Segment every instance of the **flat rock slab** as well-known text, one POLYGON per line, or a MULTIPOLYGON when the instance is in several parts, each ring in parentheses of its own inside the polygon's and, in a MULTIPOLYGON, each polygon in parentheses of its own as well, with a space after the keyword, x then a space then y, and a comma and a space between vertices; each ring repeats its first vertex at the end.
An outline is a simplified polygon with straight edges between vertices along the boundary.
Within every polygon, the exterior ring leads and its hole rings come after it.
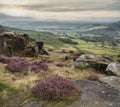
POLYGON ((83 91, 83 92, 78 100, 77 100, 70 105, 66 107, 120 107, 120 90, 118 89, 116 89, 112 87, 102 83, 96 82, 85 80, 76 80, 75 82, 79 84, 83 91))
POLYGON ((103 77, 99 78, 99 81, 103 83, 105 83, 112 86, 112 87, 119 88, 120 88, 120 77, 112 76, 105 76, 107 77, 103 77))

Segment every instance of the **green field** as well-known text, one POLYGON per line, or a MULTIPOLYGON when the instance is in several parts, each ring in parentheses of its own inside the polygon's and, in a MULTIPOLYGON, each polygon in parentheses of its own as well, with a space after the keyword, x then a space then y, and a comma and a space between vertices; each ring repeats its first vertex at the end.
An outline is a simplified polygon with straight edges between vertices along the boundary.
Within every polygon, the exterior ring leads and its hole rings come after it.
POLYGON ((96 43, 92 42, 87 42, 83 40, 74 39, 74 41, 77 41, 79 43, 76 47, 75 45, 76 48, 84 50, 94 54, 102 54, 112 56, 116 56, 120 54, 120 45, 115 47, 112 47, 108 45, 105 45, 105 47, 102 47, 100 42, 94 42, 96 43))
POLYGON ((25 33, 29 34, 29 36, 37 41, 43 41, 48 48, 48 50, 51 46, 54 49, 58 49, 62 47, 67 47, 68 49, 73 48, 75 48, 77 50, 82 50, 89 53, 96 54, 108 55, 113 57, 117 57, 120 53, 120 43, 119 45, 114 47, 107 45, 106 44, 103 48, 101 45, 103 45, 99 42, 87 42, 83 40, 76 38, 77 39, 72 39, 73 41, 78 42, 78 45, 67 44, 57 39, 60 37, 63 37, 63 35, 60 35, 48 32, 40 32, 27 30, 23 30, 10 28, 5 28, 9 31, 13 31, 19 34, 21 34, 25 33))

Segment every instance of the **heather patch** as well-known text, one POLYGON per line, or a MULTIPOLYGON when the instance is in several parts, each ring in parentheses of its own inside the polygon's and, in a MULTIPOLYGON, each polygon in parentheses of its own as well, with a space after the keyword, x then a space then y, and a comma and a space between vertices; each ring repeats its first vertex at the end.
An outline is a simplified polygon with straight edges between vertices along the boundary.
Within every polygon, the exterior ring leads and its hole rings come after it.
POLYGON ((70 99, 68 100, 73 99, 71 100, 75 99, 73 97, 77 98, 76 97, 81 93, 80 87, 75 83, 71 80, 67 78, 64 78, 58 75, 50 75, 45 77, 36 84, 38 85, 36 85, 32 88, 32 92, 38 96, 48 100, 52 100, 65 99, 70 99), (72 98, 69 96, 72 95, 72 98))
POLYGON ((46 63, 51 63, 54 61, 48 60, 44 60, 36 62, 32 62, 32 63, 25 59, 26 58, 18 57, 12 57, 0 56, 0 62, 7 64, 6 66, 6 70, 10 71, 11 72, 19 72, 26 73, 31 70, 32 71, 37 72, 35 73, 47 71, 48 69, 48 64, 46 63))
POLYGON ((46 62, 44 61, 40 61, 38 62, 33 62, 31 65, 31 70, 37 72, 35 73, 46 71, 48 70, 48 66, 46 62))
POLYGON ((6 67, 6 71, 7 70, 11 72, 20 72, 27 73, 30 69, 30 64, 26 59, 22 58, 16 58, 18 57, 14 58, 16 57, 8 59, 10 60, 6 67))

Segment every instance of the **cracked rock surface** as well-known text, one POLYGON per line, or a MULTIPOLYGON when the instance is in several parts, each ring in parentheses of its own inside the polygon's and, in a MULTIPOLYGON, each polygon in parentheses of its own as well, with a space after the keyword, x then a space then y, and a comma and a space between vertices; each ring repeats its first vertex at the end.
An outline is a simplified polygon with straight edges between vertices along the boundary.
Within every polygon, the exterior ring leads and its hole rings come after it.
POLYGON ((83 91, 82 95, 77 99, 79 100, 77 100, 70 105, 66 107, 120 107, 120 90, 115 88, 102 83, 89 81, 87 80, 76 80, 75 82, 79 84, 83 91))

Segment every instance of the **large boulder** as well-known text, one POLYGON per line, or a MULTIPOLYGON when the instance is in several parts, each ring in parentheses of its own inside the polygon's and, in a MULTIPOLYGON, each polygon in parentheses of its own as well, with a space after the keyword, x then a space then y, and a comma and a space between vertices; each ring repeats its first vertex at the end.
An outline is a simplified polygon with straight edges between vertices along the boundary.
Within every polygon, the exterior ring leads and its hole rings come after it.
POLYGON ((120 90, 102 83, 96 82, 85 80, 76 80, 75 82, 79 84, 79 85, 82 89, 82 93, 81 96, 68 106, 65 107, 120 107, 120 90))
POLYGON ((30 38, 28 34, 22 34, 24 35, 20 35, 24 38, 25 38, 26 41, 30 41, 30 38))
POLYGON ((4 41, 3 44, 3 48, 2 53, 6 56, 10 56, 11 57, 13 53, 12 54, 12 50, 10 46, 4 41))
POLYGON ((38 44, 39 50, 41 50, 43 49, 44 42, 36 42, 37 46, 38 44))
POLYGON ((1 34, 0 36, 0 55, 3 51, 4 39, 4 38, 1 34))
POLYGON ((9 38, 10 39, 16 37, 16 33, 14 32, 4 32, 3 35, 5 38, 9 38))
POLYGON ((116 88, 120 88, 120 78, 115 76, 107 76, 105 77, 100 77, 99 80, 100 82, 105 83, 116 88))
POLYGON ((1 34, 0 37, 0 54, 3 54, 7 56, 19 55, 20 56, 30 56, 35 57, 33 56, 37 57, 40 52, 42 51, 42 53, 48 54, 44 49, 43 51, 43 47, 44 43, 42 42, 36 42, 36 41, 31 39, 31 37, 30 39, 28 34, 25 34, 21 35, 14 33, 16 32, 5 32, 1 34))
POLYGON ((107 73, 111 73, 117 76, 120 76, 120 63, 116 62, 112 62, 107 66, 106 71, 107 73))
POLYGON ((25 48, 26 44, 25 39, 19 36, 15 38, 14 38, 13 42, 15 42, 13 44, 14 50, 19 51, 23 51, 25 48))
POLYGON ((109 62, 107 61, 108 62, 103 62, 102 59, 103 61, 102 56, 87 54, 83 54, 77 58, 75 62, 75 67, 78 68, 82 69, 87 68, 93 68, 98 71, 105 71, 107 66, 108 66, 109 62))
POLYGON ((5 35, 0 35, 0 54, 3 54, 7 56, 12 56, 12 51, 11 46, 10 43, 9 45, 10 41, 8 42, 4 36, 5 35))
POLYGON ((38 45, 34 42, 31 42, 26 46, 25 51, 25 56, 29 56, 34 57, 34 56, 37 57, 39 53, 39 49, 38 45))
POLYGON ((80 52, 76 53, 74 52, 70 54, 70 59, 73 59, 71 60, 76 61, 77 58, 83 54, 86 54, 84 52, 80 52))

